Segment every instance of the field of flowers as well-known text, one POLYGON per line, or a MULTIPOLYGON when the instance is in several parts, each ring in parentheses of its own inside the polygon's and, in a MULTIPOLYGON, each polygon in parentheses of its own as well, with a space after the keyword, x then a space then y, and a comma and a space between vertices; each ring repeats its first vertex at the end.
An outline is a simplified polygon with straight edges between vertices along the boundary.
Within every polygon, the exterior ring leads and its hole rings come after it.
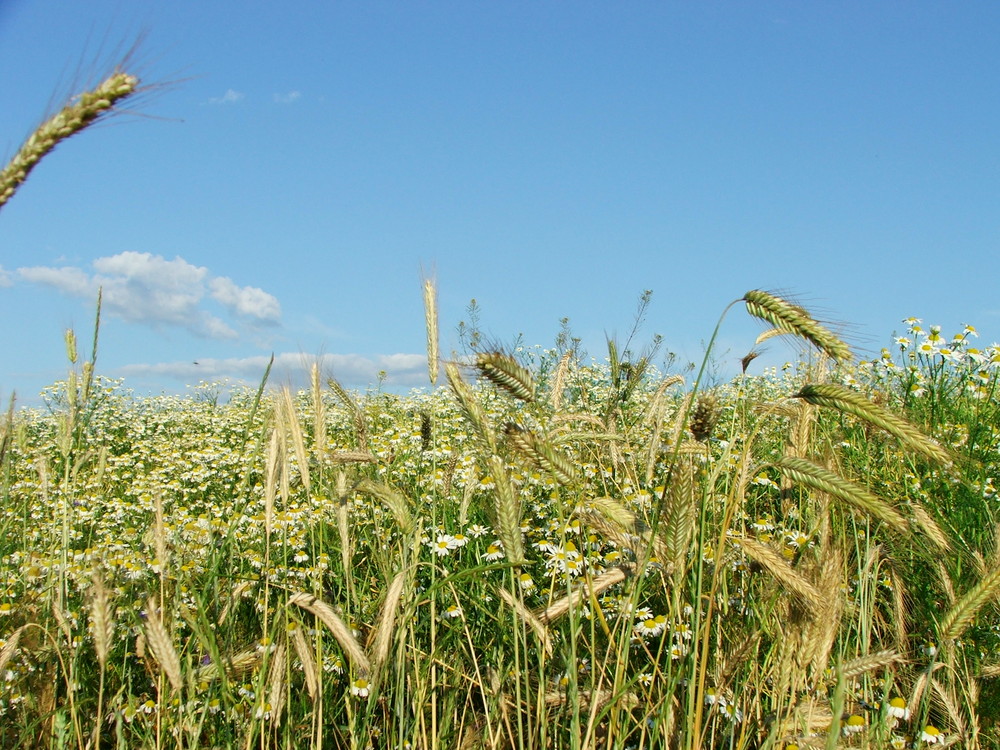
POLYGON ((872 361, 850 362, 843 344, 794 305, 756 291, 743 299, 751 313, 816 346, 811 362, 751 374, 715 386, 654 370, 648 358, 610 345, 607 359, 587 364, 565 340, 556 349, 478 350, 465 365, 446 364, 444 385, 414 395, 353 394, 315 370, 308 392, 236 389, 223 400, 207 385, 184 397, 137 397, 78 362, 71 335, 71 376, 45 393, 48 409, 9 411, 0 431, 0 738, 2 747, 579 748, 1000 747, 1000 630, 997 504, 1000 348, 977 348, 972 326, 949 339, 909 318, 906 333, 872 361))

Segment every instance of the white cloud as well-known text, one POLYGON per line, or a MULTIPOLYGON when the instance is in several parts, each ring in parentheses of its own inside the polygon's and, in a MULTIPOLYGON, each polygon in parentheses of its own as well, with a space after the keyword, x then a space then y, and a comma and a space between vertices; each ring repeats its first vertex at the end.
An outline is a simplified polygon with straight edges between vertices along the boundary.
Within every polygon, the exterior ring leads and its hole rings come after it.
POLYGON ((0 264, 0 288, 5 287, 9 287, 13 285, 13 280, 11 274, 7 271, 0 264))
POLYGON ((244 98, 244 94, 233 89, 228 89, 222 97, 214 97, 209 99, 209 104, 232 104, 238 102, 244 98))
POLYGON ((294 90, 284 94, 274 94, 274 102, 282 104, 289 104, 298 100, 301 96, 301 92, 294 90))
POLYGON ((280 304, 275 297, 256 287, 239 287, 227 277, 218 277, 211 280, 209 287, 212 297, 237 315, 263 323, 274 324, 280 320, 281 312, 280 304))
POLYGON ((219 301, 228 312, 253 325, 262 324, 275 325, 280 322, 281 309, 277 298, 255 287, 240 287, 227 277, 212 277, 207 268, 193 265, 178 256, 171 260, 153 254, 129 251, 97 259, 91 264, 96 273, 90 274, 76 267, 31 267, 18 269, 19 276, 26 281, 53 287, 68 295, 93 301, 100 287, 103 291, 103 309, 130 322, 158 327, 167 326, 181 327, 200 337, 215 339, 235 339, 239 335, 233 326, 204 308, 205 297, 219 301))
MULTIPOLYGON (((317 362, 325 377, 334 377, 347 388, 364 388, 378 381, 380 372, 385 372, 387 385, 398 388, 428 386, 425 354, 395 354, 368 356, 353 354, 325 354, 317 357, 298 353, 276 354, 269 380, 271 384, 283 385, 288 384, 296 388, 307 388, 312 365, 317 362)), ((118 369, 117 373, 127 378, 148 379, 167 378, 187 383, 228 381, 251 384, 259 383, 267 367, 270 357, 264 354, 241 358, 200 358, 196 361, 171 362, 147 364, 132 364, 118 369)))

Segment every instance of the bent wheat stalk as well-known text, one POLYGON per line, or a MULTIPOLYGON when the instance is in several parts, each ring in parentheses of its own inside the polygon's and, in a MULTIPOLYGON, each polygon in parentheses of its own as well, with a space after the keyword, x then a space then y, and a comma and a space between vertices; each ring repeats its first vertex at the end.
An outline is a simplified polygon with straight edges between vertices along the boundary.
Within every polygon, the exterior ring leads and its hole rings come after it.
POLYGON ((10 199, 39 161, 59 143, 84 129, 113 108, 115 104, 134 93, 140 81, 137 77, 117 70, 93 90, 83 93, 35 130, 0 174, 0 208, 10 199))
POLYGON ((813 344, 817 348, 838 362, 845 362, 850 360, 852 356, 850 349, 845 343, 817 321, 803 308, 765 291, 753 290, 746 293, 742 298, 749 314, 770 323, 781 331, 797 335, 813 344))

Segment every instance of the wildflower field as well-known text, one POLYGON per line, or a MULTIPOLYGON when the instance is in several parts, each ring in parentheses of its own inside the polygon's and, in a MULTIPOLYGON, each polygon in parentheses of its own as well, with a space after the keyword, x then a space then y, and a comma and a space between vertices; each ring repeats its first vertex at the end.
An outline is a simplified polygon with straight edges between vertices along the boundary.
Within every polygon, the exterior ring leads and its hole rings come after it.
MULTIPOLYGON (((793 303, 756 290, 739 301, 779 332, 812 344, 810 362, 749 375, 710 387, 698 376, 660 373, 643 356, 609 345, 606 359, 586 362, 565 338, 553 350, 480 347, 460 364, 448 361, 439 387, 410 395, 352 394, 315 368, 308 391, 237 389, 223 400, 208 386, 187 397, 136 397, 80 360, 70 332, 71 376, 45 392, 47 409, 9 410, 0 437, 0 746, 73 748, 671 748, 998 747, 1000 550, 996 547, 1000 348, 977 349, 972 326, 949 339, 916 320, 875 361, 853 361, 845 344, 793 303)), ((433 290, 427 286, 431 376, 438 368, 433 290)))
MULTIPOLYGON (((758 289, 739 298, 748 314, 771 325, 752 346, 778 336, 795 339, 810 352, 796 365, 755 375, 753 350, 743 359, 743 375, 725 383, 709 382, 713 333, 701 371, 677 375, 653 367, 655 344, 642 353, 609 341, 607 357, 589 361, 566 334, 550 350, 494 347, 466 327, 467 352, 440 365, 434 285, 424 284, 430 390, 408 396, 351 393, 316 367, 304 393, 261 386, 227 393, 207 384, 186 397, 138 397, 96 372, 97 328, 89 358, 80 358, 74 332, 66 333, 70 376, 46 391, 44 409, 10 409, 0 420, 0 748, 398 748, 903 748, 933 745, 1000 749, 1000 529, 995 482, 1000 475, 1000 346, 978 348, 971 325, 949 338, 916 319, 875 360, 859 361, 847 344, 798 305, 758 289)), ((117 69, 102 85, 75 98, 38 128, 0 174, 0 208, 54 146, 111 112, 137 91, 138 79, 117 69)))

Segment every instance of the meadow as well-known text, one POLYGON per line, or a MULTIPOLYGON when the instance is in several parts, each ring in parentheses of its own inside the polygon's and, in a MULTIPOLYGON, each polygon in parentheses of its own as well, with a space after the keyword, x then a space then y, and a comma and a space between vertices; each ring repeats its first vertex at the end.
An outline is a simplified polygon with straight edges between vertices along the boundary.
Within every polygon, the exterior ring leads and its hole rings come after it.
MULTIPOLYGON (((314 368, 311 390, 236 388, 224 398, 206 384, 184 397, 140 397, 95 373, 96 345, 86 362, 68 331, 69 377, 45 391, 46 408, 9 410, 0 437, 0 740, 4 747, 616 748, 999 747, 997 698, 1000 565, 995 517, 1000 349, 976 347, 972 326, 947 339, 916 321, 875 360, 855 362, 845 344, 798 305, 755 290, 737 301, 773 327, 759 338, 796 336, 811 348, 797 365, 739 377, 710 387, 701 376, 660 373, 646 356, 609 343, 607 357, 589 363, 567 335, 550 349, 477 345, 465 358, 445 362, 439 387, 410 394, 352 393, 314 368)), ((439 376, 433 286, 427 283, 429 371, 439 376)))
MULTIPOLYGON (((972 325, 949 337, 915 319, 874 359, 859 361, 846 342, 793 301, 756 289, 724 310, 701 367, 682 375, 654 368, 655 348, 608 341, 606 357, 588 359, 565 329, 551 348, 491 345, 470 325, 460 327, 464 352, 444 359, 439 351, 436 288, 424 283, 430 389, 410 394, 353 393, 315 367, 308 390, 274 389, 265 371, 257 388, 202 384, 185 397, 140 397, 96 372, 101 300, 89 354, 81 357, 75 332, 67 330, 68 377, 44 391, 44 409, 10 408, 0 420, 0 746, 14 748, 686 748, 1000 748, 1000 528, 997 517, 1000 347, 979 347, 972 325), (776 338, 802 344, 800 362, 756 373, 754 348, 743 359, 743 374, 724 383, 708 377, 718 327, 740 307, 769 326, 751 347, 776 338)), ((119 71, 43 123, 0 174, 0 208, 46 153, 135 94, 138 79, 119 71)))

